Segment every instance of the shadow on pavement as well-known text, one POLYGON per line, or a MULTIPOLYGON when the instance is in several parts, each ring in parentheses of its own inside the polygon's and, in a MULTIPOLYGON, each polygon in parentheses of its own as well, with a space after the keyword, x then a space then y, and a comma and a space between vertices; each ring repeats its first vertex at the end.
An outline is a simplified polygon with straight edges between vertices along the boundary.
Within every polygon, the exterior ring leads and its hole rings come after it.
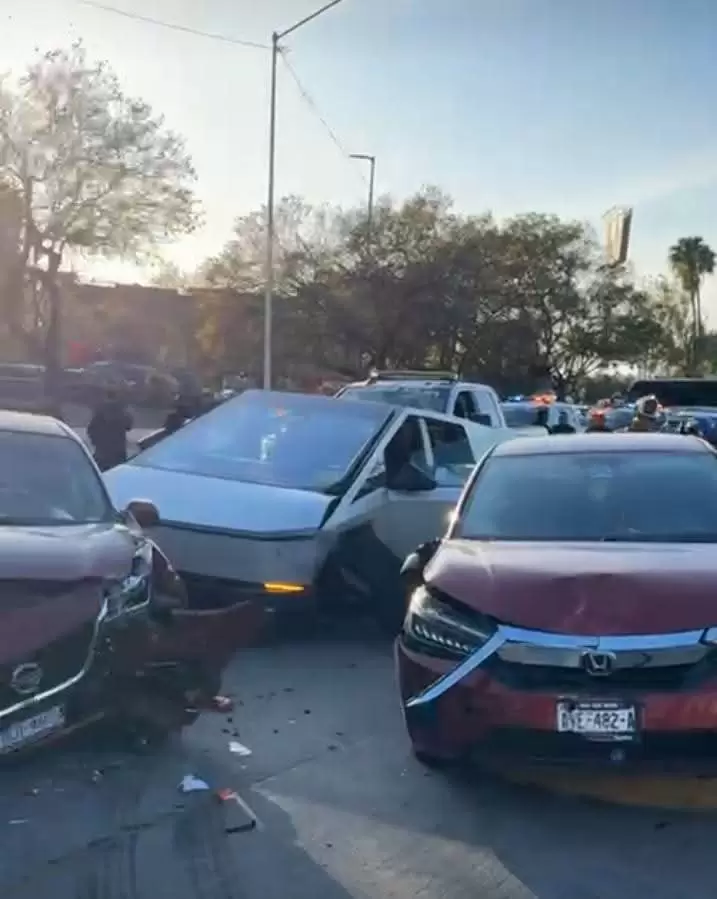
POLYGON ((207 791, 182 795, 177 786, 186 774, 199 776, 214 788, 236 788, 236 775, 213 754, 193 745, 190 731, 182 739, 142 754, 114 747, 104 738, 95 742, 84 738, 62 748, 53 748, 24 763, 0 770, 1 817, 0 822, 0 895, 21 899, 231 899, 250 895, 269 899, 288 895, 316 899, 345 899, 347 894, 296 846, 287 817, 264 801, 258 811, 265 829, 226 834, 223 806, 207 791))
POLYGON ((395 895, 445 895, 455 899, 473 896, 552 899, 630 899, 643 894, 655 899, 712 896, 717 869, 713 845, 717 837, 717 816, 710 814, 612 806, 592 800, 555 794, 538 787, 512 783, 487 772, 470 771, 459 776, 428 772, 411 757, 401 718, 388 647, 349 640, 314 642, 310 653, 300 646, 245 653, 237 667, 236 684, 244 684, 243 726, 254 753, 242 771, 251 803, 268 803, 268 809, 281 808, 313 855, 359 877, 362 895, 385 895, 383 884, 398 880, 403 886, 395 895))

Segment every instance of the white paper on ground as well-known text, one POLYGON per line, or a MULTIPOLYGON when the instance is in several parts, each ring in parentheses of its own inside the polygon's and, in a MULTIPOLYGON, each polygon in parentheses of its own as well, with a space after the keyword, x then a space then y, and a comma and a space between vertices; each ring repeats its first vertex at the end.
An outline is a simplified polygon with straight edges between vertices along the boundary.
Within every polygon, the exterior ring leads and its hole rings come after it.
POLYGON ((248 747, 237 741, 230 741, 229 745, 229 749, 231 753, 237 754, 241 756, 249 756, 253 753, 248 747))
POLYGON ((181 792, 186 793, 201 791, 206 791, 210 789, 209 785, 204 781, 193 775, 186 775, 179 784, 179 788, 181 792))

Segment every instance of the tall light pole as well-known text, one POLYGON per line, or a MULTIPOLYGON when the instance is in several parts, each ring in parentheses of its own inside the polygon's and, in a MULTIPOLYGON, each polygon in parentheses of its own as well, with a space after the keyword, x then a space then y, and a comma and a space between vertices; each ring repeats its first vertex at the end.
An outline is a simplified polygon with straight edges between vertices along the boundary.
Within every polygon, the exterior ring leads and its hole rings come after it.
POLYGON ((350 154, 350 158, 360 160, 364 160, 370 162, 370 170, 369 191, 367 213, 367 232, 370 238, 372 229, 372 225, 374 201, 375 170, 376 162, 376 158, 374 155, 362 154, 350 154))
POLYGON ((270 115, 267 214, 266 235, 267 239, 266 256, 264 316, 264 332, 263 389, 270 390, 272 383, 272 343, 273 319, 274 263, 273 256, 275 231, 274 222, 275 167, 276 141, 277 67, 281 40, 339 4, 343 0, 332 0, 319 9, 283 31, 273 33, 271 43, 270 115))

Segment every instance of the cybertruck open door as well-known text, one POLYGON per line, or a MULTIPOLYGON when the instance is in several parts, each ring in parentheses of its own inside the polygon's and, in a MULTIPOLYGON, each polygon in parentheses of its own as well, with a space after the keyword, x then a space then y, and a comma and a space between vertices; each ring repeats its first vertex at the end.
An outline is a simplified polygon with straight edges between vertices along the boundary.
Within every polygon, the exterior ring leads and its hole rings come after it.
POLYGON ((434 412, 406 410, 392 425, 332 516, 332 525, 340 534, 334 558, 344 581, 371 603, 378 616, 393 624, 403 611, 400 569, 405 557, 420 544, 443 534, 466 481, 478 460, 495 444, 515 436, 509 429, 495 429, 434 412))

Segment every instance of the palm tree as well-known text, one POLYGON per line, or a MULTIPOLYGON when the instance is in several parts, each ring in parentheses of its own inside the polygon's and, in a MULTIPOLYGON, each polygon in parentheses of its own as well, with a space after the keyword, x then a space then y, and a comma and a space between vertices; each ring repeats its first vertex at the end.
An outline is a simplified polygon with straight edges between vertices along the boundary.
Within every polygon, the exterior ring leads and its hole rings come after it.
POLYGON ((692 363, 696 367, 699 341, 704 331, 701 306, 701 287, 704 276, 714 273, 717 256, 710 246, 700 236, 680 238, 669 250, 669 259, 670 265, 689 298, 691 310, 693 334, 692 363))

